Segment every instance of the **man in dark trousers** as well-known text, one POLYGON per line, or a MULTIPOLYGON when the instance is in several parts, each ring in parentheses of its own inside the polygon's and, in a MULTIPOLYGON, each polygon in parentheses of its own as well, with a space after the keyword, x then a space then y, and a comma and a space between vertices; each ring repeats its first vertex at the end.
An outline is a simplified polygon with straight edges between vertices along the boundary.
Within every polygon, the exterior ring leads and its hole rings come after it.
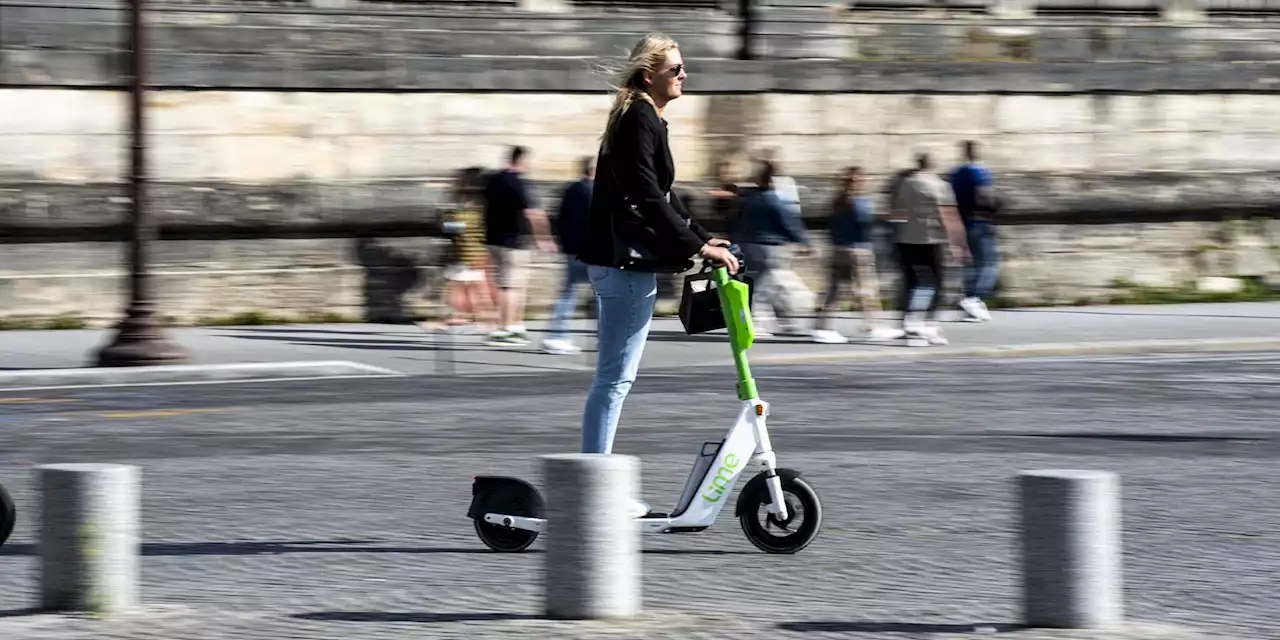
POLYGON ((580 179, 569 185, 562 194, 555 227, 561 250, 566 255, 565 275, 560 295, 555 305, 549 329, 549 335, 542 343, 543 351, 555 355, 568 355, 580 352, 580 348, 573 343, 568 333, 568 323, 577 306, 579 285, 588 283, 587 266, 576 257, 581 248, 582 238, 590 209, 596 161, 591 157, 583 157, 580 162, 580 179))
POLYGON ((902 273, 902 291, 898 305, 903 311, 903 330, 909 346, 946 345, 947 341, 938 327, 928 321, 934 319, 943 284, 944 250, 948 245, 957 259, 967 259, 968 248, 963 226, 956 212, 955 199, 951 186, 934 174, 931 160, 927 154, 918 154, 914 169, 897 180, 890 199, 891 219, 896 228, 895 248, 902 273))
POLYGON ((523 175, 526 167, 527 148, 516 146, 511 149, 508 167, 490 177, 485 190, 485 223, 486 243, 499 293, 499 324, 497 330, 490 334, 488 343, 498 345, 525 345, 529 342, 523 322, 524 296, 529 274, 530 251, 526 246, 526 236, 534 235, 543 251, 554 251, 554 245, 549 238, 545 213, 535 208, 523 175))

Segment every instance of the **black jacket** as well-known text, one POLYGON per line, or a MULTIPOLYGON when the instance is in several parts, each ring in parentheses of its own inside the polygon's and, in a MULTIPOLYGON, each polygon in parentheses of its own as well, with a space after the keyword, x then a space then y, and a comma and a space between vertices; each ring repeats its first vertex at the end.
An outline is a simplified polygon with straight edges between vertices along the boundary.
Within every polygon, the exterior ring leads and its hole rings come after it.
POLYGON ((659 118, 654 107, 647 102, 636 100, 617 123, 608 153, 602 151, 597 160, 597 174, 583 242, 577 255, 585 263, 640 271, 677 272, 687 268, 690 260, 710 238, 709 234, 696 222, 671 188, 674 181, 674 164, 669 147, 666 122, 659 118))

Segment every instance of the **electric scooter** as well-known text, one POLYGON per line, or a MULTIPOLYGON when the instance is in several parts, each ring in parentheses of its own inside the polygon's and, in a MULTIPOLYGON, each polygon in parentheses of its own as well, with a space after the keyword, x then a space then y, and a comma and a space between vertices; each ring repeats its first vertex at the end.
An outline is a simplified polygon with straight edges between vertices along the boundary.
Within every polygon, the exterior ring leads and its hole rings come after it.
POLYGON ((16 521, 16 511, 15 506, 11 498, 2 485, 0 485, 0 546, 2 546, 11 534, 16 521))
MULTIPOLYGON (((692 533, 704 531, 714 523, 749 462, 761 469, 740 491, 734 511, 747 538, 758 548, 769 553, 787 554, 797 552, 809 545, 819 532, 822 513, 819 497, 798 471, 777 467, 766 424, 770 405, 760 398, 745 354, 754 341, 748 284, 742 280, 743 272, 732 278, 725 267, 703 262, 715 287, 715 295, 701 298, 723 314, 723 324, 716 325, 727 329, 737 373, 737 392, 742 404, 736 422, 720 442, 704 442, 672 513, 649 513, 636 519, 643 533, 692 533)), ((496 552, 518 552, 527 549, 545 528, 544 501, 537 489, 521 479, 499 476, 476 476, 473 481, 471 504, 468 513, 482 542, 496 552)), ((689 296, 689 282, 684 295, 689 296)))

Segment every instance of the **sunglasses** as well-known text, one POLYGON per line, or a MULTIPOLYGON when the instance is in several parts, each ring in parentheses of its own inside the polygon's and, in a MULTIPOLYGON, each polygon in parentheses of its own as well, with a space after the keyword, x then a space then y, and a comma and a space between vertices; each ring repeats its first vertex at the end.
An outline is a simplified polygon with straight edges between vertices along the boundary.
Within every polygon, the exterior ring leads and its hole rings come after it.
POLYGON ((678 77, 684 70, 684 64, 677 64, 667 71, 672 77, 678 77))

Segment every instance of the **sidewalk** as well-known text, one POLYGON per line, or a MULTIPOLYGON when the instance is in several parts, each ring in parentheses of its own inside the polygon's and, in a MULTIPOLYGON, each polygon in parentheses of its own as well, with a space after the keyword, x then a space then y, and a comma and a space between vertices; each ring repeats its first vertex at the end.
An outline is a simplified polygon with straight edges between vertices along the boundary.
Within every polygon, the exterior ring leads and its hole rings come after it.
MULTIPOLYGON (((887 343, 853 342, 846 345, 820 345, 799 337, 772 337, 759 340, 751 351, 751 362, 760 364, 796 361, 978 356, 1158 352, 1243 348, 1280 349, 1280 303, 1232 303, 1220 304, 1023 309, 995 311, 992 323, 948 322, 943 325, 951 344, 945 347, 908 348, 899 341, 887 343)), ((431 333, 410 325, 343 324, 170 329, 169 336, 190 352, 192 365, 233 365, 247 363, 291 363, 283 369, 290 375, 303 375, 296 363, 326 363, 330 372, 335 364, 354 363, 347 375, 377 373, 376 368, 404 374, 505 374, 560 370, 590 370, 593 366, 594 333, 591 321, 579 320, 573 326, 575 340, 587 350, 575 356, 551 356, 540 352, 537 343, 544 335, 545 322, 530 322, 534 344, 520 348, 487 346, 481 336, 453 336, 431 333)), ((81 331, 0 331, 0 378, 64 369, 90 366, 93 353, 112 336, 106 329, 81 331)), ((686 336, 677 318, 656 318, 642 365, 646 369, 731 363, 724 332, 686 336)), ((837 320, 837 328, 852 336, 858 320, 847 317, 837 320)))

